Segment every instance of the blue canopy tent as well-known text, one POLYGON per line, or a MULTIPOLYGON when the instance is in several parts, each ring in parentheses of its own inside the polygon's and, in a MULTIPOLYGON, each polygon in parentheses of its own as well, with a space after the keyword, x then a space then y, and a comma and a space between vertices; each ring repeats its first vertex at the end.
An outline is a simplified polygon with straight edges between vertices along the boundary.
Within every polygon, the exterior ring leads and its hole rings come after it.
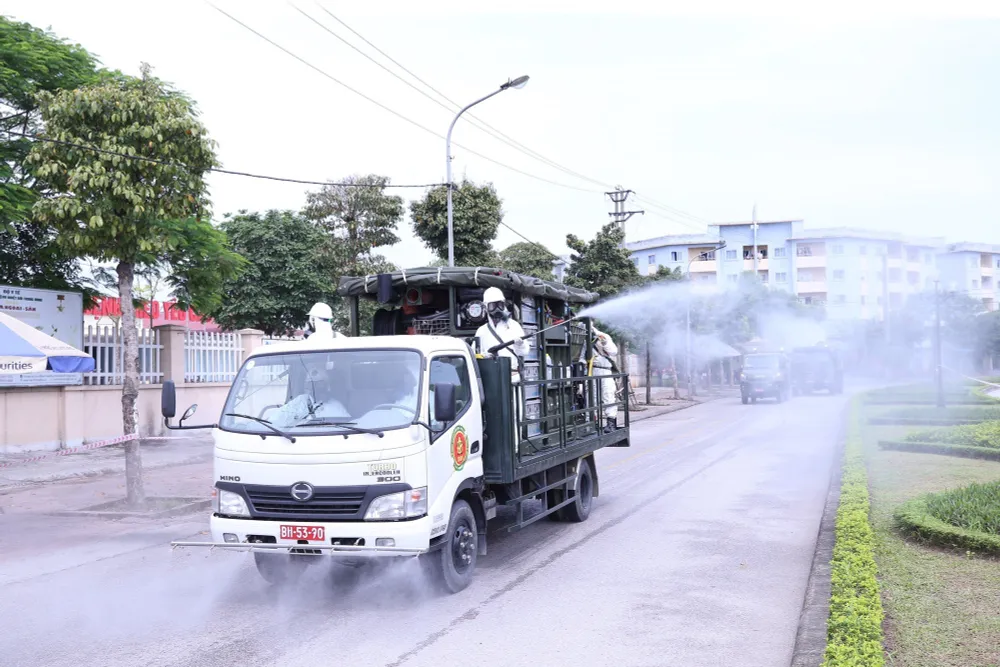
POLYGON ((6 314, 0 312, 0 374, 18 374, 39 373, 49 371, 59 373, 81 373, 92 372, 95 368, 95 361, 89 354, 33 328, 29 325, 6 314))

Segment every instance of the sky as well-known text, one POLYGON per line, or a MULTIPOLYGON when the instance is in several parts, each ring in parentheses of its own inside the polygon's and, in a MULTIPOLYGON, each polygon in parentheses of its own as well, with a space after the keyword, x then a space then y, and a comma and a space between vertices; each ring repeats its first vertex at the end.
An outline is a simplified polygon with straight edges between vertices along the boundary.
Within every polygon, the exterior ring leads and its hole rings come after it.
MULTIPOLYGON (((618 184, 637 193, 628 208, 646 210, 626 223, 628 240, 702 231, 712 221, 748 220, 756 203, 759 219, 804 219, 808 227, 850 226, 1000 245, 1000 2, 839 2, 835 13, 811 14, 806 2, 733 2, 614 2, 556 2, 511 0, 486 12, 467 2, 258 2, 174 0, 144 2, 7 0, 3 14, 49 29, 97 54, 104 65, 137 74, 141 61, 196 100, 226 169, 318 181, 368 173, 384 174, 397 184, 442 183, 445 179, 445 134, 456 110, 446 101, 439 106, 365 58, 301 13, 306 13, 422 90, 426 90, 337 22, 324 8, 450 99, 464 106, 523 73, 532 77, 524 89, 503 91, 463 116, 453 134, 454 177, 493 183, 503 201, 504 222, 525 237, 563 255, 567 232, 589 239, 609 220, 607 191, 618 184), (520 144, 513 147, 466 122, 471 114, 520 144), (225 16, 220 8, 299 57, 290 56, 225 16), (345 85, 391 109, 380 108, 345 85)), ((299 209, 310 187, 213 174, 210 179, 215 217, 238 210, 299 209)), ((398 244, 383 253, 400 266, 424 265, 433 257, 412 234, 408 214, 398 244)), ((495 248, 522 240, 512 229, 501 228, 495 248)), ((422 195, 420 188, 396 191, 409 200, 422 195)))

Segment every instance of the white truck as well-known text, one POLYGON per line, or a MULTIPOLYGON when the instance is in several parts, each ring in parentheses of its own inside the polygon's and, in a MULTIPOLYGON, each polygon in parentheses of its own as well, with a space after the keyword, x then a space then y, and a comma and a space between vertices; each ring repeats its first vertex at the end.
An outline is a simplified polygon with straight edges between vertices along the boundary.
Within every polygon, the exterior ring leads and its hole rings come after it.
MULTIPOLYGON (((339 292, 351 303, 351 336, 310 338, 264 346, 246 358, 233 383, 218 424, 186 427, 194 406, 173 427, 176 399, 173 383, 163 384, 162 413, 171 429, 213 428, 214 444, 214 505, 210 520, 211 541, 177 541, 173 546, 252 550, 259 573, 270 583, 288 582, 324 554, 356 566, 377 558, 417 558, 446 591, 458 592, 470 584, 479 556, 487 554, 486 527, 504 504, 507 530, 518 530, 544 517, 569 521, 586 521, 599 488, 594 452, 604 446, 629 447, 628 402, 621 399, 617 429, 604 430, 600 380, 587 371, 593 353, 590 321, 572 318, 572 308, 594 301, 595 294, 500 270, 458 268, 417 270, 342 280, 339 292), (473 348, 471 342, 485 314, 481 301, 484 287, 500 287, 532 343, 522 365, 519 384, 511 381, 511 359, 473 348), (360 336, 361 298, 379 303, 372 322, 373 335, 360 336)), ((614 377, 627 393, 627 375, 614 377)))

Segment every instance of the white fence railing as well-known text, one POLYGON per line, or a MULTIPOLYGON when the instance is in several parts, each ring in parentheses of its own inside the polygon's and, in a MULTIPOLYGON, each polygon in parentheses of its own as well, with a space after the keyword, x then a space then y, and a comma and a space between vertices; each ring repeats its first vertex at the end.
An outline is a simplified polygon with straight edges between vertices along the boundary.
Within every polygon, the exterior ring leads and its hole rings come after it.
MULTIPOLYGON (((85 385, 121 385, 124 380, 124 343, 121 329, 115 326, 106 326, 100 327, 88 326, 84 334, 84 350, 95 359, 95 371, 83 375, 85 385)), ((161 352, 163 348, 158 330, 138 330, 139 346, 139 360, 140 382, 144 384, 157 384, 162 381, 161 352)))
POLYGON ((241 333, 219 333, 200 331, 186 331, 185 336, 185 382, 194 383, 217 382, 231 382, 240 368, 243 358, 243 343, 241 333))

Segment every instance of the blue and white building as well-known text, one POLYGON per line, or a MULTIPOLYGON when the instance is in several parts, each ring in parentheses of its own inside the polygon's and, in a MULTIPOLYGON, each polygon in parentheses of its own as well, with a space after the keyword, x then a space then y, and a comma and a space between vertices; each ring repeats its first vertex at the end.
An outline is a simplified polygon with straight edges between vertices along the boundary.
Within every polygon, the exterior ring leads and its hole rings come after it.
POLYGON ((945 290, 963 292, 976 299, 980 299, 988 310, 996 310, 1000 295, 1000 246, 977 243, 956 243, 946 246, 937 258, 940 274, 941 288, 945 290))

